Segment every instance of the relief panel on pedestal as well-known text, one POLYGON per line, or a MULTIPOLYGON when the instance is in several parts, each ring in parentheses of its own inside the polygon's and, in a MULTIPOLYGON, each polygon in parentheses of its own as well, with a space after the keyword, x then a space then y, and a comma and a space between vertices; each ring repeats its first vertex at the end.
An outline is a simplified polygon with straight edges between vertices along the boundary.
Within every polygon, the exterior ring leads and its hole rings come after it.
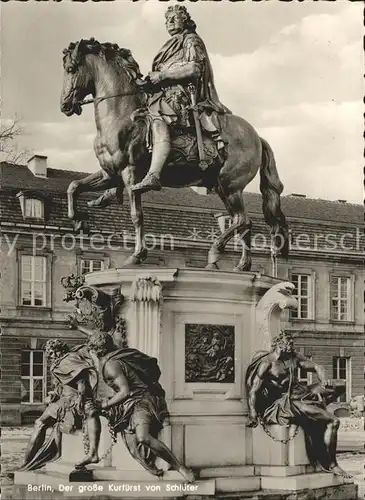
POLYGON ((233 325, 195 324, 185 324, 185 383, 206 383, 210 382, 227 383, 234 383, 235 379, 234 353, 235 345, 235 330, 233 325))
POLYGON ((175 354, 175 380, 174 399, 214 400, 241 399, 241 363, 237 354, 241 352, 241 339, 237 335, 237 331, 241 331, 238 317, 233 322, 231 316, 226 324, 223 315, 201 314, 194 319, 194 315, 176 314, 175 319, 175 344, 174 348, 175 354))

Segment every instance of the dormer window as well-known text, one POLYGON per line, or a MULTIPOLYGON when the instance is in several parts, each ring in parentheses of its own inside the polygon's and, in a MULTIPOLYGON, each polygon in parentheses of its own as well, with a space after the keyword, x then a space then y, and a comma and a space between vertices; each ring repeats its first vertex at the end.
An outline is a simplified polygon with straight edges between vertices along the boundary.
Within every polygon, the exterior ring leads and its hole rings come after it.
POLYGON ((33 218, 42 219, 44 216, 44 212, 43 201, 33 198, 26 198, 25 201, 25 217, 30 218, 28 217, 33 218))
POLYGON ((25 193, 21 191, 16 195, 19 200, 23 217, 25 219, 29 218, 34 219, 44 219, 44 202, 42 199, 33 196, 29 193, 25 193))

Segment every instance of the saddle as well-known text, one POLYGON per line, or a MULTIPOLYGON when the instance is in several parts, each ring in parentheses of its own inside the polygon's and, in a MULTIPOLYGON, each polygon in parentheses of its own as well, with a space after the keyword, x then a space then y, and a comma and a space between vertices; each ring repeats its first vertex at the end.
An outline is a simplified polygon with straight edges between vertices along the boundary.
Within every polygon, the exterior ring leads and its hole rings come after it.
MULTIPOLYGON (((220 128, 217 115, 213 118, 214 113, 209 117, 204 111, 200 116, 204 157, 204 161, 202 161, 199 152, 198 138, 194 127, 186 127, 171 125, 169 127, 171 139, 171 151, 167 164, 198 166, 204 171, 212 167, 216 168, 220 168, 223 164, 226 158, 226 145, 221 138, 218 131, 220 128)), ((140 108, 132 114, 131 119, 137 124, 144 124, 144 144, 150 154, 153 148, 153 143, 151 127, 153 118, 150 115, 148 108, 140 108)))
POLYGON ((170 127, 171 137, 171 151, 168 163, 179 164, 196 165, 198 164, 203 171, 213 166, 217 166, 223 164, 224 160, 223 148, 219 149, 218 144, 210 135, 209 133, 204 133, 203 138, 204 164, 200 161, 198 145, 198 141, 194 129, 175 129, 175 127, 170 127))

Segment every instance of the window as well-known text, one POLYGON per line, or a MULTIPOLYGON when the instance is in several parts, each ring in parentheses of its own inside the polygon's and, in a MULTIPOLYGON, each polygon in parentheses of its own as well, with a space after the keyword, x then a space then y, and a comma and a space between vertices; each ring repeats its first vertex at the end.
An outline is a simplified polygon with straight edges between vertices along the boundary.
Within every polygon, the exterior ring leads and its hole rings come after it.
POLYGON ((331 319, 341 321, 351 321, 351 280, 349 277, 333 276, 331 278, 331 287, 330 291, 331 295, 331 319))
POLYGON ((290 315, 292 319, 313 319, 313 290, 312 282, 313 280, 311 275, 299 274, 292 274, 291 280, 295 287, 293 295, 298 301, 298 309, 290 309, 290 315))
POLYGON ((333 378, 336 380, 341 382, 341 386, 345 387, 345 392, 338 399, 338 401, 350 401, 351 397, 351 359, 347 357, 333 357, 333 378))
POLYGON ((40 256, 21 255, 21 305, 30 306, 46 306, 46 271, 47 261, 46 257, 40 256))
POLYGON ((233 218, 229 216, 221 215, 220 215, 216 218, 218 219, 218 223, 220 230, 222 233, 231 227, 233 223, 233 218))
POLYGON ((45 398, 46 384, 46 368, 44 351, 39 350, 26 350, 21 353, 21 402, 23 403, 36 404, 43 403, 45 398))
POLYGON ((96 271, 100 271, 104 270, 104 262, 103 260, 95 259, 81 259, 81 274, 84 274, 96 271))
POLYGON ((26 200, 25 198, 25 217, 36 218, 40 219, 44 217, 43 202, 40 200, 31 198, 27 198, 26 200))
MULTIPOLYGON (((312 377, 313 373, 301 367, 298 367, 297 372, 297 377, 300 383, 301 382, 303 384, 308 385, 312 384, 312 377)), ((310 359, 312 358, 307 358, 310 359)))

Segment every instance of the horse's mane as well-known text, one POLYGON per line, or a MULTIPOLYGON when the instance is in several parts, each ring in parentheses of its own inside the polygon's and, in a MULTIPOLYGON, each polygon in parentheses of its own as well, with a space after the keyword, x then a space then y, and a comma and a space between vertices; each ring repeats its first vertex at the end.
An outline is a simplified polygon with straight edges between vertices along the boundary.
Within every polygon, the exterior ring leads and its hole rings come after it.
POLYGON ((69 55, 75 59, 72 62, 77 64, 80 63, 80 58, 88 54, 94 54, 100 56, 106 61, 114 63, 118 67, 125 70, 132 81, 136 80, 138 78, 142 77, 138 63, 135 60, 130 50, 125 48, 121 48, 116 44, 107 42, 101 43, 93 38, 86 40, 83 39, 78 42, 71 42, 67 48, 63 52, 64 56, 69 55), (74 54, 74 50, 78 46, 77 54, 74 54))

